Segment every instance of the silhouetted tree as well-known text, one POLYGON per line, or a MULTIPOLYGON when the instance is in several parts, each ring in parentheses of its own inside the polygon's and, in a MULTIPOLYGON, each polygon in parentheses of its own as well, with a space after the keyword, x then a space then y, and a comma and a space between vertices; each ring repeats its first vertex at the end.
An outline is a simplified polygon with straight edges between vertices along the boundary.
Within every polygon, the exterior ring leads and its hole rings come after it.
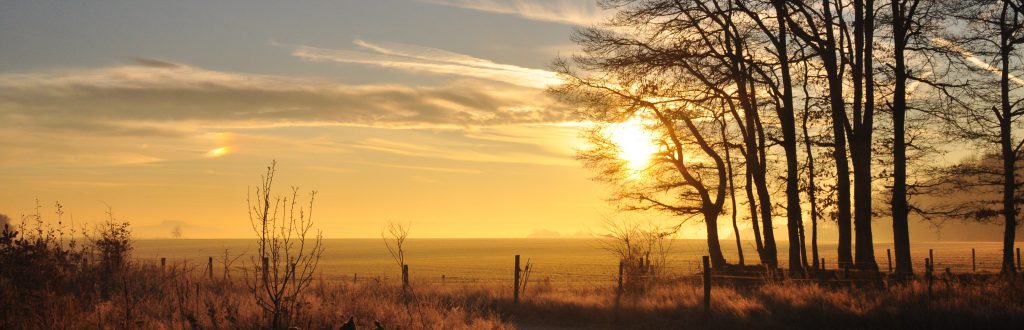
POLYGON ((827 86, 825 92, 829 102, 831 113, 831 125, 833 141, 833 150, 832 157, 835 163, 837 223, 839 233, 838 252, 838 261, 841 266, 852 264, 851 243, 851 221, 850 174, 847 145, 850 126, 847 118, 843 75, 845 50, 841 42, 844 35, 836 27, 843 28, 844 24, 840 23, 843 13, 838 1, 823 0, 818 4, 808 1, 790 1, 793 14, 788 16, 788 21, 794 36, 798 37, 803 45, 810 49, 822 67, 826 75, 827 86))
POLYGON ((324 250, 321 231, 313 231, 312 213, 316 192, 310 192, 309 203, 305 208, 298 204, 299 195, 297 187, 292 187, 290 196, 280 197, 272 194, 272 187, 276 170, 276 161, 273 161, 262 177, 260 184, 250 192, 247 200, 251 226, 257 237, 257 252, 252 258, 250 266, 254 273, 246 277, 246 282, 258 305, 269 314, 271 327, 275 329, 287 328, 297 312, 303 292, 309 287, 324 250))
POLYGON ((967 202, 963 215, 977 219, 1001 218, 1004 226, 1003 248, 1001 272, 1005 274, 1015 274, 1013 250, 1021 198, 1021 181, 1017 163, 1021 158, 1024 139, 1014 136, 1014 129, 1019 126, 1024 113, 1019 106, 1024 100, 1021 88, 1024 84, 1019 77, 1024 71, 1020 47, 1024 42, 1024 2, 1013 0, 981 0, 969 2, 945 1, 947 13, 966 24, 941 45, 957 54, 962 72, 971 75, 970 101, 959 103, 965 111, 949 118, 957 133, 971 141, 979 144, 987 153, 980 155, 980 159, 965 162, 953 168, 954 174, 959 176, 958 189, 974 192, 974 198, 967 202), (993 193, 1002 195, 997 199, 988 199, 993 193))

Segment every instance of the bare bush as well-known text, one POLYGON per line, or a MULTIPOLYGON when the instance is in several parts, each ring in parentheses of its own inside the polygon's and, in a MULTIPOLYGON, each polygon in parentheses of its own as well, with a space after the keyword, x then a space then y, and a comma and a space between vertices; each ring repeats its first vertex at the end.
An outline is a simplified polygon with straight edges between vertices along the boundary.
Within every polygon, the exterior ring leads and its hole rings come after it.
POLYGON ((300 311, 303 301, 302 294, 310 285, 324 249, 322 243, 322 232, 313 230, 312 212, 316 191, 312 191, 309 196, 308 206, 304 207, 298 203, 299 195, 297 187, 292 187, 290 196, 272 196, 272 187, 276 166, 275 160, 267 169, 266 174, 262 176, 261 184, 251 191, 247 200, 251 225, 257 236, 257 253, 251 260, 252 275, 245 276, 250 290, 260 307, 269 314, 270 326, 275 329, 287 328, 300 311))
POLYGON ((641 289, 649 282, 665 275, 668 258, 676 235, 680 229, 681 225, 670 226, 666 227, 654 223, 629 220, 618 220, 610 218, 604 220, 604 234, 600 235, 602 248, 610 252, 622 261, 624 282, 630 289, 641 289))

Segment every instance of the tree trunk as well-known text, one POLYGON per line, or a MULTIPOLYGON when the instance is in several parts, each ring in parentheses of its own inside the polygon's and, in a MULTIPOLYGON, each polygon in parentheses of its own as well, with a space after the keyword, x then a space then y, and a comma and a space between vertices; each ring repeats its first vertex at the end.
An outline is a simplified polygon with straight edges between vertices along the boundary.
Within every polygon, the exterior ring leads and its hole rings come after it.
POLYGON ((793 98, 793 92, 787 46, 787 34, 785 20, 788 15, 784 1, 776 0, 772 2, 776 11, 777 22, 779 29, 776 50, 780 65, 783 92, 782 99, 782 106, 778 111, 778 115, 782 132, 787 169, 786 193, 787 197, 787 224, 789 243, 789 266, 791 272, 802 271, 806 262, 806 252, 801 259, 801 251, 805 250, 802 232, 802 215, 799 194, 799 174, 793 98))
POLYGON ((718 236, 718 231, 717 222, 718 212, 705 212, 704 215, 706 227, 707 235, 708 252, 713 266, 715 268, 721 268, 726 266, 726 261, 722 252, 718 236))
POLYGON ((891 206, 894 240, 894 248, 896 263, 896 273, 903 275, 913 274, 909 241, 907 193, 906 188, 906 155, 905 132, 906 98, 906 87, 907 75, 904 56, 907 38, 905 24, 905 13, 899 0, 891 0, 893 15, 894 61, 895 68, 894 73, 895 81, 892 108, 893 127, 894 131, 893 152, 893 188, 891 206))
POLYGON ((752 228, 754 234, 755 244, 760 262, 765 265, 765 259, 764 246, 761 238, 761 234, 758 216, 757 213, 757 202, 754 196, 754 191, 752 180, 752 175, 749 173, 749 167, 747 167, 748 171, 744 171, 745 177, 745 191, 748 202, 752 228))
MULTIPOLYGON (((837 224, 839 237, 838 248, 838 262, 840 267, 844 267, 852 263, 851 238, 850 172, 847 155, 847 147, 845 123, 847 121, 843 96, 843 82, 840 73, 840 69, 835 57, 836 40, 834 39, 831 25, 827 25, 827 34, 826 51, 821 55, 822 57, 828 80, 831 111, 832 130, 834 142, 833 158, 836 165, 837 212, 837 224)), ((827 21, 832 21, 829 13, 827 21)), ((826 6, 825 12, 830 13, 826 6)))
POLYGON ((872 231, 872 192, 871 151, 873 124, 873 65, 872 61, 873 27, 873 0, 858 0, 854 2, 855 16, 854 30, 855 44, 855 57, 853 74, 855 90, 854 95, 854 137, 851 141, 851 157, 854 170, 854 228, 856 236, 855 267, 861 270, 874 271, 878 270, 874 255, 872 231), (862 93, 864 102, 862 107, 862 93))
POLYGON ((812 149, 812 144, 808 133, 807 118, 808 120, 807 108, 803 117, 802 127, 805 143, 807 157, 808 175, 808 182, 807 195, 809 200, 812 226, 811 240, 812 260, 812 267, 816 270, 820 269, 818 248, 817 243, 817 231, 818 213, 816 195, 814 160, 812 149))
POLYGON ((1017 156, 1012 144, 1012 137, 1013 111, 1009 97, 1009 64, 1012 48, 1010 44, 1011 31, 1006 19, 1008 5, 1004 3, 1000 23, 1000 50, 1001 70, 1000 82, 1001 118, 998 118, 1000 127, 1000 141, 1003 163, 1003 214, 1005 227, 1004 231, 1003 250, 1001 273, 1005 275, 1012 275, 1016 273, 1016 269, 1014 265, 1014 247, 1016 220, 1015 192, 1016 188, 1015 177, 1015 163, 1017 156))
POLYGON ((733 174, 733 169, 729 144, 727 140, 725 125, 725 120, 723 119, 721 128, 722 138, 725 148, 725 159, 727 164, 729 191, 731 206, 730 210, 737 249, 738 257, 738 263, 741 267, 745 263, 741 240, 737 222, 737 207, 733 174))

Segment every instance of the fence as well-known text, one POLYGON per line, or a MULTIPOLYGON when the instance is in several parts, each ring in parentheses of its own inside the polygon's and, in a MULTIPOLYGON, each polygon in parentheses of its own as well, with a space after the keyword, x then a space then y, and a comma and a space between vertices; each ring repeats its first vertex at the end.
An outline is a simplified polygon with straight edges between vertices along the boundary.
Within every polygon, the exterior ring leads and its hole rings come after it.
MULTIPOLYGON (((440 265, 429 263, 406 265, 402 271, 377 271, 351 272, 335 267, 320 271, 319 278, 330 281, 349 281, 353 282, 402 280, 407 286, 411 279, 417 283, 446 284, 487 284, 516 283, 515 290, 525 283, 544 285, 572 286, 601 284, 612 285, 620 281, 621 271, 614 264, 592 263, 573 263, 574 269, 568 269, 566 265, 546 264, 542 261, 533 261, 530 278, 522 281, 519 277, 522 271, 517 255, 511 266, 513 271, 499 267, 476 266, 471 264, 453 265, 440 265), (562 266, 561 270, 553 266, 562 266)), ((956 255, 936 255, 934 250, 929 249, 927 258, 922 258, 920 263, 915 263, 914 269, 935 270, 960 274, 998 271, 1001 263, 992 261, 991 257, 980 260, 976 249, 972 248, 970 254, 956 255)), ((173 258, 145 259, 140 262, 159 262, 161 267, 173 266, 211 277, 217 276, 228 277, 242 273, 246 265, 232 265, 226 269, 223 261, 208 256, 204 258, 173 258)), ((701 259, 688 260, 672 260, 663 266, 657 277, 670 280, 699 280, 705 271, 701 259)), ((880 272, 893 273, 892 251, 887 249, 884 259, 877 259, 880 272)), ((749 275, 715 274, 715 279, 744 280, 765 280, 763 275, 749 275)), ((814 278, 808 279, 794 278, 786 279, 793 281, 847 281, 848 273, 841 278, 833 279, 814 278)), ((821 264, 827 269, 844 271, 836 264, 827 264, 823 257, 821 264)), ((1016 266, 1021 270, 1020 249, 1016 251, 1016 266)))

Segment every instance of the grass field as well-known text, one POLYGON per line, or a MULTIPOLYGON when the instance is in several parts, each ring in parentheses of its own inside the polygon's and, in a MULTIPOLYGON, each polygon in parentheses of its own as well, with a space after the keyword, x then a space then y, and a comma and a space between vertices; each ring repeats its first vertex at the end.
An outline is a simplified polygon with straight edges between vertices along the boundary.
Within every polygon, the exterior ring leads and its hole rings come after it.
POLYGON ((110 225, 97 239, 75 247, 55 236, 21 238, 6 236, 0 253, 0 329, 247 329, 262 328, 335 329, 351 317, 358 323, 357 329, 373 329, 376 320, 386 329, 650 329, 681 328, 714 329, 870 329, 905 329, 1024 328, 1024 278, 999 278, 988 273, 966 274, 972 246, 978 251, 979 265, 990 272, 997 261, 998 243, 917 243, 915 258, 923 259, 929 247, 935 251, 937 274, 931 283, 920 276, 906 281, 882 280, 860 281, 846 280, 839 272, 819 274, 826 280, 784 279, 754 274, 739 280, 724 270, 712 281, 709 312, 704 309, 704 284, 693 261, 702 254, 701 241, 677 240, 668 274, 658 276, 630 273, 621 292, 616 283, 617 261, 593 239, 506 239, 410 240, 406 246, 412 276, 407 288, 398 279, 398 268, 389 257, 379 239, 327 240, 321 266, 302 291, 286 299, 286 318, 279 323, 265 304, 267 295, 257 284, 262 282, 251 264, 242 266, 252 240, 130 240, 126 226, 110 225), (529 259, 536 269, 515 304, 512 283, 514 253, 529 259), (239 260, 228 275, 217 262, 212 275, 206 272, 206 260, 219 258, 228 248, 239 260), (955 269, 953 277, 940 271, 947 266, 955 269), (159 258, 168 258, 168 264, 160 267, 159 258))
MULTIPOLYGON (((478 282, 511 281, 514 255, 521 254, 524 264, 528 257, 534 266, 533 279, 540 281, 546 279, 560 283, 590 283, 596 281, 614 281, 617 270, 617 259, 602 248, 598 239, 410 239, 407 243, 407 260, 412 278, 425 281, 440 282, 442 274, 450 282, 470 281, 478 282)), ((366 279, 375 277, 392 278, 398 275, 399 268, 388 254, 381 239, 327 239, 325 243, 325 253, 320 265, 324 277, 328 279, 351 279, 353 275, 366 279)), ((172 263, 204 266, 210 256, 214 257, 218 273, 223 266, 221 260, 226 248, 234 256, 253 250, 253 240, 223 240, 168 239, 164 240, 136 240, 134 255, 140 262, 157 262, 162 256, 172 263)), ((916 269, 921 270, 930 248, 935 256, 935 269, 942 270, 948 267, 955 273, 967 273, 972 271, 971 248, 976 250, 978 272, 998 272, 1001 249, 1000 242, 918 242, 911 247, 916 269)), ((687 275, 699 272, 700 257, 707 251, 702 240, 675 240, 669 259, 668 274, 687 275)), ((836 247, 833 243, 820 244, 821 257, 826 259, 827 268, 835 269, 836 247)), ((883 271, 887 268, 886 249, 892 245, 880 244, 875 246, 877 262, 883 271)), ((723 244, 726 257, 731 263, 736 261, 735 245, 723 244)), ((751 246, 745 250, 747 263, 755 264, 759 261, 751 246)), ((248 256, 243 256, 233 265, 236 269, 251 261, 248 256)), ((779 253, 781 266, 786 264, 786 253, 779 253)), ((779 247, 779 251, 787 251, 784 241, 779 247)))

